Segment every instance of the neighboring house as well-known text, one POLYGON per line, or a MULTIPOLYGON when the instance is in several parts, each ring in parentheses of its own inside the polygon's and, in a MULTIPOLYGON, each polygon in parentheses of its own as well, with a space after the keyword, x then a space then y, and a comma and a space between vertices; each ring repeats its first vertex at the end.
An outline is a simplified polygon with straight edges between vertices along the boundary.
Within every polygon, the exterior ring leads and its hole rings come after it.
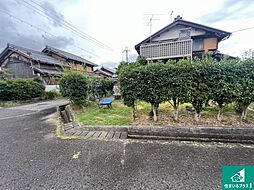
POLYGON ((72 54, 52 47, 46 46, 42 52, 37 51, 22 47, 10 44, 7 44, 7 46, 0 55, 0 71, 6 70, 10 73, 10 77, 15 78, 34 78, 39 75, 43 80, 46 85, 58 84, 57 83, 54 78, 60 77, 63 73, 64 68, 68 68, 73 67, 75 70, 87 72, 89 73, 94 71, 94 67, 97 65, 89 61, 78 56, 72 54))
POLYGON ((78 56, 64 51, 59 49, 48 46, 47 46, 41 51, 44 53, 60 61, 71 63, 73 64, 73 69, 74 69, 78 71, 87 71, 85 72, 91 73, 95 71, 94 67, 98 66, 97 65, 83 58, 78 56))
POLYGON ((224 55, 218 52, 218 43, 223 40, 228 39, 232 33, 221 30, 195 23, 183 20, 180 16, 177 16, 172 23, 158 31, 135 46, 135 48, 138 54, 146 58, 146 60, 159 60, 166 61, 169 59, 175 59, 177 60, 184 57, 198 57, 202 58, 205 54, 209 52, 213 55, 214 54, 216 58, 220 59, 224 55))
POLYGON ((64 66, 68 67, 68 65, 41 52, 10 44, 7 44, 7 46, 0 55, 0 64, 1 70, 7 70, 11 78, 34 78, 37 76, 41 76, 45 84, 55 84, 56 82, 53 77, 60 77, 62 74, 62 67, 64 66))
POLYGON ((94 73, 95 74, 98 76, 105 78, 114 78, 116 77, 115 72, 115 71, 111 69, 104 66, 101 66, 103 67, 97 69, 94 73))

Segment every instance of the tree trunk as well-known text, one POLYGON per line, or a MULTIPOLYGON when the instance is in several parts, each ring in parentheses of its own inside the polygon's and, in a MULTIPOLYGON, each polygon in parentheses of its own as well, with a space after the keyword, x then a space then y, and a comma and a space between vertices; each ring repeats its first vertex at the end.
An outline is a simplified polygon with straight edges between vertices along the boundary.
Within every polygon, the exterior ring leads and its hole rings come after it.
POLYGON ((245 115, 244 110, 245 109, 243 109, 240 115, 240 122, 241 124, 244 119, 244 113, 245 115))
POLYGON ((219 105, 219 109, 218 113, 217 118, 218 121, 222 121, 223 119, 223 115, 224 109, 223 105, 219 105))
POLYGON ((242 110, 242 112, 240 116, 240 122, 244 121, 245 119, 246 121, 247 115, 247 109, 250 104, 246 105, 243 105, 242 110))
POLYGON ((245 106, 244 118, 242 119, 246 120, 247 118, 247 111, 250 104, 245 106))
POLYGON ((201 113, 196 111, 195 109, 195 121, 199 122, 201 117, 201 113))
POLYGON ((154 105, 153 103, 152 107, 153 111, 153 120, 156 122, 158 120, 157 115, 158 108, 155 103, 154 105))
POLYGON ((244 110, 243 120, 246 120, 247 114, 247 109, 244 110))
POLYGON ((178 107, 174 107, 174 118, 177 122, 178 119, 179 111, 178 107))
POLYGON ((153 115, 153 104, 151 104, 151 111, 149 112, 149 116, 152 117, 153 117, 154 113, 153 115))
POLYGON ((173 102, 174 114, 174 119, 177 120, 178 120, 179 111, 178 107, 179 109, 179 99, 175 98, 173 98, 173 102))
POLYGON ((132 107, 132 119, 135 120, 137 116, 136 113, 136 108, 135 103, 132 107))

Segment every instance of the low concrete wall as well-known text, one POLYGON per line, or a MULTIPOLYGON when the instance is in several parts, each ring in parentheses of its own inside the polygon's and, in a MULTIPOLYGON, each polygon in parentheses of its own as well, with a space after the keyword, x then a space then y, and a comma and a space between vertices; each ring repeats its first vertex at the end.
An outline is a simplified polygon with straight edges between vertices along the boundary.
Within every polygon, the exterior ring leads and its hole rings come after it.
POLYGON ((254 128, 240 128, 239 126, 229 127, 216 127, 208 126, 188 127, 184 127, 162 126, 154 126, 148 127, 136 126, 132 126, 128 128, 128 134, 131 138, 131 136, 138 138, 139 137, 145 136, 148 138, 153 136, 155 137, 159 137, 163 138, 164 137, 182 139, 205 139, 215 141, 224 141, 243 142, 247 142, 254 143, 254 128))
POLYGON ((133 125, 127 126, 79 126, 75 120, 75 116, 71 109, 69 105, 61 106, 58 109, 62 118, 63 124, 71 124, 71 127, 78 130, 91 131, 112 131, 127 132, 129 138, 150 139, 176 139, 183 140, 206 141, 232 142, 243 143, 254 143, 254 128, 245 128, 238 126, 219 127, 219 126, 213 127, 215 126, 202 126, 190 127, 168 126, 131 126, 133 125))
POLYGON ((195 127, 182 127, 176 126, 178 127, 170 126, 80 126, 79 129, 84 130, 112 131, 128 132, 128 138, 151 139, 174 139, 185 140, 210 141, 229 142, 252 143, 254 143, 254 128, 242 128, 238 126, 226 127, 199 126, 195 127))
POLYGON ((57 91, 61 90, 59 89, 59 85, 46 85, 45 88, 46 93, 47 92, 56 90, 57 91))

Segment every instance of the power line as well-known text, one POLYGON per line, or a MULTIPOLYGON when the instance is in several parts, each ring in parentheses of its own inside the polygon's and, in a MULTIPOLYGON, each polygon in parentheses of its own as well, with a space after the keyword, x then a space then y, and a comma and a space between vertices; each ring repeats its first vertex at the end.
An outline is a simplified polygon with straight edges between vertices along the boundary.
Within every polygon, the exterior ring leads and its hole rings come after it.
POLYGON ((233 33, 239 32, 247 30, 254 29, 254 25, 253 27, 246 28, 237 30, 232 32, 233 33))
MULTIPOLYGON (((20 22, 30 26, 31 27, 43 32, 47 35, 49 35, 56 38, 58 37, 50 33, 49 32, 42 29, 28 22, 16 17, 13 15, 5 11, 0 9, 0 13, 1 12, 7 15, 11 18, 18 20, 20 22)), ((74 44, 70 45, 73 46, 92 55, 98 57, 99 57, 99 56, 93 53, 78 46, 74 44)), ((62 41, 64 41, 63 39, 62 41)))
POLYGON ((72 30, 72 32, 75 32, 76 34, 83 35, 87 40, 91 40, 101 46, 104 47, 111 49, 111 48, 99 41, 91 36, 87 34, 86 34, 76 27, 74 26, 70 23, 63 19, 56 16, 52 17, 52 16, 44 12, 45 8, 41 6, 41 5, 37 3, 32 0, 29 0, 33 3, 38 6, 42 8, 43 10, 38 9, 37 7, 31 4, 24 0, 21 0, 25 3, 34 8, 33 10, 39 14, 40 11, 43 14, 40 14, 40 15, 59 22, 64 23, 65 26, 72 30), (37 11, 35 11, 36 9, 37 11), (38 10, 39 12, 37 12, 38 10))
POLYGON ((38 14, 49 19, 53 19, 53 21, 56 21, 62 24, 64 28, 73 33, 86 40, 87 40, 101 48, 107 50, 114 51, 112 48, 101 42, 90 35, 82 31, 78 28, 69 22, 64 19, 63 19, 59 17, 50 15, 44 12, 45 8, 41 6, 41 5, 36 2, 32 0, 30 0, 34 5, 33 5, 28 2, 24 0, 20 0, 24 2, 23 5, 29 9, 31 9, 38 14), (39 9, 38 6, 39 7, 43 9, 44 10, 39 9), (28 6, 24 5, 27 4, 28 6), (27 7, 30 6, 31 8, 27 7), (37 5, 38 7, 36 7, 37 5))

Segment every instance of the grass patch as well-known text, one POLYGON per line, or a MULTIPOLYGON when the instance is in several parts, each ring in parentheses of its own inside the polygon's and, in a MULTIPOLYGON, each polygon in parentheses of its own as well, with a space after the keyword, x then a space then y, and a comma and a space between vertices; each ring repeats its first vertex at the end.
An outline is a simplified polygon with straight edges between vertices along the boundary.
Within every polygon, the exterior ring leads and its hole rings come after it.
POLYGON ((122 101, 114 101, 112 105, 113 107, 112 109, 106 108, 108 107, 99 108, 98 105, 92 104, 86 108, 85 107, 83 112, 78 114, 77 117, 80 122, 85 125, 96 125, 94 126, 103 125, 126 125, 131 124, 132 121, 131 116, 131 108, 128 107, 123 105, 122 101))
MULTIPOLYGON (((239 123, 239 117, 235 113, 234 108, 234 104, 230 104, 225 107, 224 112, 224 118, 222 122, 218 122, 217 119, 218 108, 215 104, 211 102, 209 106, 205 107, 201 114, 201 121, 198 123, 194 121, 194 112, 186 111, 185 106, 193 106, 188 103, 179 105, 179 120, 175 121, 173 117, 173 108, 171 104, 167 102, 160 104, 159 109, 159 118, 158 122, 154 122, 149 115, 151 108, 150 104, 142 101, 138 101, 137 106, 137 114, 138 118, 134 121, 132 121, 131 114, 131 108, 125 106, 121 100, 113 101, 113 109, 103 108, 99 109, 98 105, 94 104, 91 104, 82 111, 77 114, 78 121, 84 125, 92 125, 97 126, 102 125, 128 125, 132 124, 139 125, 166 125, 183 126, 206 125, 212 125, 216 126, 227 125, 250 125, 254 124, 254 111, 248 109, 247 117, 248 121, 242 124, 239 123)), ((254 109, 254 103, 249 107, 254 109)))

